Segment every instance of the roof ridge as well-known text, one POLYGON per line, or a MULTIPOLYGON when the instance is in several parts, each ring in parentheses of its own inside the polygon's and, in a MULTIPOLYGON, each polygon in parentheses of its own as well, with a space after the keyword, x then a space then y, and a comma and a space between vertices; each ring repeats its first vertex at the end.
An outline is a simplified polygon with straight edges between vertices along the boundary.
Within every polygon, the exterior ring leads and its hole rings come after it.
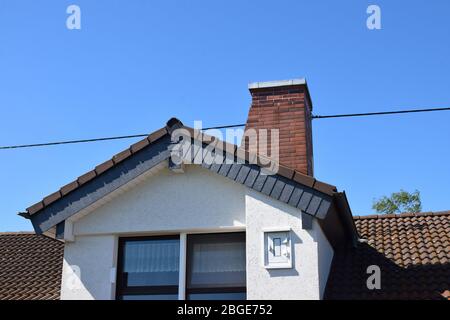
POLYGON ((378 219, 401 218, 413 217, 430 216, 437 216, 450 215, 450 210, 446 210, 448 211, 437 211, 435 212, 431 211, 427 212, 411 213, 389 214, 368 215, 366 216, 353 216, 354 221, 355 220, 359 220, 378 219))

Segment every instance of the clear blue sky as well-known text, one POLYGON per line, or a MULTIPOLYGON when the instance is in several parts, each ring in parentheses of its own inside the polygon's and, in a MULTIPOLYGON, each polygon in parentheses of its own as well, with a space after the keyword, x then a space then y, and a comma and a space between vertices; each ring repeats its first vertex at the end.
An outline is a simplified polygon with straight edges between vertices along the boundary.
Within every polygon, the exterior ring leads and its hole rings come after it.
MULTIPOLYGON (((250 102, 247 82, 307 77, 316 114, 330 114, 413 108, 450 106, 450 2, 446 0, 420 1, 331 1, 327 0, 303 1, 124 1, 41 1, 1 0, 0 8, 0 145, 7 145, 152 132, 174 115, 190 126, 196 120, 202 120, 205 126, 221 125, 245 122, 250 102), (369 4, 378 4, 382 11, 382 31, 369 31, 366 27, 366 9, 369 4), (82 14, 81 30, 68 30, 65 25, 69 4, 79 4, 82 14)), ((316 177, 346 191, 354 214, 370 214, 372 199, 401 189, 421 191, 424 210, 449 210, 450 152, 450 112, 355 119, 315 120, 313 126, 316 177)), ((31 230, 31 223, 15 214, 128 146, 133 140, 15 150, 0 150, 0 231, 31 230)))

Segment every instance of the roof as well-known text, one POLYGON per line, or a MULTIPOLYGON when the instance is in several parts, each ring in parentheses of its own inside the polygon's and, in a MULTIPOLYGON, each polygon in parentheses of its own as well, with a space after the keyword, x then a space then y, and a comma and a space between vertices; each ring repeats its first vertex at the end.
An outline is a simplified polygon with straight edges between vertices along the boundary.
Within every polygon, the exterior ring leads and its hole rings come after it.
POLYGON ((354 217, 355 223, 361 238, 366 239, 367 243, 359 243, 356 248, 351 246, 335 252, 325 295, 326 299, 450 299, 450 211, 438 212, 379 215, 354 217), (381 269, 381 290, 367 290, 366 281, 369 276, 366 271, 369 265, 378 265, 381 269))
MULTIPOLYGON (((78 189, 92 180, 118 165, 143 149, 156 143, 170 134, 172 123, 182 124, 178 119, 173 118, 167 122, 167 126, 153 132, 143 139, 133 144, 128 148, 115 155, 110 159, 98 165, 93 169, 83 174, 73 181, 69 182, 58 190, 51 194, 46 196, 40 201, 30 206, 26 210, 29 215, 33 215, 70 193, 78 189)), ((320 181, 312 177, 299 172, 279 164, 279 170, 278 175, 305 185, 318 191, 326 193, 330 195, 337 191, 336 187, 320 181)), ((209 136, 203 135, 209 137, 204 140, 215 140, 209 136)), ((191 128, 182 126, 189 130, 195 130, 191 128)), ((236 145, 233 150, 237 150, 236 145)))
MULTIPOLYGON (((171 134, 176 129, 185 129, 191 138, 198 139, 199 134, 203 135, 202 143, 201 166, 209 170, 278 200, 300 209, 310 218, 305 217, 304 222, 312 217, 323 220, 322 224, 327 224, 332 220, 333 228, 328 228, 327 236, 333 244, 343 241, 350 237, 353 242, 357 238, 356 229, 351 218, 351 213, 344 194, 338 193, 336 187, 317 180, 280 164, 276 175, 267 175, 262 164, 269 162, 263 157, 250 154, 235 146, 206 135, 197 130, 184 126, 178 119, 172 118, 164 128, 158 130, 98 166, 26 210, 22 215, 31 220, 34 228, 38 234, 51 232, 58 238, 63 238, 65 220, 78 213, 90 207, 107 195, 112 194, 124 186, 165 161, 169 161, 169 167, 172 159, 171 152, 173 144, 171 134), (221 151, 225 151, 227 157, 232 159, 232 163, 210 164, 202 160, 207 157, 215 158, 221 151), (339 204, 340 214, 334 211, 335 202, 339 204), (207 148, 212 142, 215 148, 207 148), (339 218, 331 217, 339 214, 339 218)), ((193 153, 200 154, 192 141, 193 153)))
POLYGON ((63 260, 63 243, 59 241, 40 235, 37 235, 31 232, 17 232, 15 233, 0 233, 0 300, 40 300, 44 299, 48 300, 59 299, 60 295, 60 288, 63 260))

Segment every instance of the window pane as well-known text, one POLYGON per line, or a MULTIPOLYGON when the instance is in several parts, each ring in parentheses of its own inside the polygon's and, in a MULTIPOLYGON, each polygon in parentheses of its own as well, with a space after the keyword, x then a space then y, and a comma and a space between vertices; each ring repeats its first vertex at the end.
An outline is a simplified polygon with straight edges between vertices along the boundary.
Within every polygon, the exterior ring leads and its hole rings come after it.
POLYGON ((245 235, 242 233, 231 233, 229 234, 219 234, 197 235, 190 236, 188 240, 189 252, 189 263, 190 265, 188 279, 188 288, 238 287, 245 287, 246 283, 245 235))
POLYGON ((240 293, 209 293, 189 294, 188 299, 191 300, 246 300, 246 293, 242 292, 240 293))
POLYGON ((124 254, 123 252, 124 262, 123 268, 125 285, 129 287, 138 286, 155 286, 178 285, 179 271, 179 239, 160 239, 152 240, 126 241, 124 245, 124 254))
POLYGON ((123 295, 122 298, 124 300, 178 300, 178 295, 176 294, 156 294, 154 295, 123 295))

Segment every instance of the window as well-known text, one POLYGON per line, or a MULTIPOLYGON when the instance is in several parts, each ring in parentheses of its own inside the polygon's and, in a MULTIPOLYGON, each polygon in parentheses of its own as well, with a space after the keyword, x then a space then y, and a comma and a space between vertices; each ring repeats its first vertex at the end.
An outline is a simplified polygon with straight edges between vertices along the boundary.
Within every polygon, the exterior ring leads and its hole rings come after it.
POLYGON ((291 259, 292 246, 289 228, 285 228, 285 230, 279 229, 281 230, 272 229, 274 230, 264 230, 264 246, 263 244, 264 254, 263 252, 264 259, 263 263, 266 269, 283 269, 292 268, 292 257, 291 259))
POLYGON ((180 236, 174 236, 119 238, 118 270, 117 277, 117 298, 123 300, 178 300, 179 283, 181 280, 179 276, 180 261, 186 261, 186 299, 197 300, 246 300, 246 262, 245 233, 198 234, 186 236, 186 260, 180 256, 180 236))
POLYGON ((165 236, 158 237, 121 238, 119 241, 119 253, 117 287, 117 298, 124 300, 174 300, 178 299, 179 268, 180 252, 180 245, 179 236, 165 236))
POLYGON ((245 233, 226 233, 222 234, 208 234, 188 235, 187 240, 187 261, 186 298, 192 300, 242 300, 246 298, 246 270, 245 247, 245 233))

